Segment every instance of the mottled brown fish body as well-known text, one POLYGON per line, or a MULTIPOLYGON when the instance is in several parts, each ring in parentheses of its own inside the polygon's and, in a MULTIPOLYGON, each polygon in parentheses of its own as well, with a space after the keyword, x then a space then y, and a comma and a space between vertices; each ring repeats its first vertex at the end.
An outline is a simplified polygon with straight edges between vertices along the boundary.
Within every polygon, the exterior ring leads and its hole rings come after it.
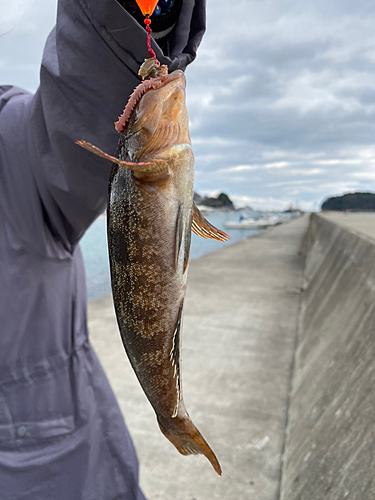
POLYGON ((128 355, 141 384, 157 415, 168 417, 176 414, 180 398, 179 363, 179 325, 186 285, 188 253, 184 251, 184 243, 188 244, 190 239, 193 172, 193 160, 190 147, 176 154, 175 160, 185 159, 184 165, 190 167, 191 189, 184 195, 185 199, 178 199, 178 189, 175 185, 178 180, 178 172, 158 181, 150 183, 136 179, 131 172, 120 167, 114 167, 111 183, 108 211, 108 236, 113 296, 121 335, 128 355), (177 249, 176 227, 180 221, 182 225, 182 235, 185 239, 177 249))
POLYGON ((108 238, 112 288, 116 313, 122 340, 131 363, 141 385, 156 413, 160 429, 183 455, 203 453, 209 460, 217 473, 221 475, 221 468, 215 455, 192 422, 185 408, 182 397, 180 371, 180 338, 181 320, 186 284, 192 230, 203 237, 223 240, 228 237, 205 220, 193 203, 194 158, 191 148, 185 99, 185 76, 180 70, 168 75, 166 68, 155 66, 149 59, 140 69, 154 77, 143 82, 134 92, 115 127, 121 134, 116 159, 83 140, 77 143, 96 154, 114 162, 111 174, 107 214, 108 220, 108 238))

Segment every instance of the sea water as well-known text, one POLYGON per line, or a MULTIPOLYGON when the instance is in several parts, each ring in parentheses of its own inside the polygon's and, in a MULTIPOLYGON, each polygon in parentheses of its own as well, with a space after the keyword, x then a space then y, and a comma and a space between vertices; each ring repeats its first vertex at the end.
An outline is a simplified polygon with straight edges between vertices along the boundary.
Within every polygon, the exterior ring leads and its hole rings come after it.
MULTIPOLYGON (((92 300, 106 294, 111 292, 110 283, 110 276, 106 229, 106 217, 103 215, 96 219, 84 235, 80 243, 85 265, 87 285, 88 300, 92 300)), ((230 236, 230 240, 224 242, 208 239, 204 239, 192 233, 192 242, 190 260, 194 259, 250 236, 257 234, 260 230, 248 229, 226 229, 224 225, 226 221, 238 221, 241 214, 238 212, 226 212, 216 211, 205 217, 215 226, 224 231, 230 236)), ((259 218, 259 212, 248 212, 244 214, 248 217, 259 218)))

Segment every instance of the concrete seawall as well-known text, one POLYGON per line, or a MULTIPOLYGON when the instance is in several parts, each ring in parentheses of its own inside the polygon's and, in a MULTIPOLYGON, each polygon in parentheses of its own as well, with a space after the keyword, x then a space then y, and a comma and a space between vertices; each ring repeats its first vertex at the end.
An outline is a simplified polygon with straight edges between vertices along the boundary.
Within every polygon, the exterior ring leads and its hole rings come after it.
POLYGON ((375 240, 370 237, 375 231, 370 219, 365 216, 357 216, 357 223, 352 223, 350 216, 335 216, 329 217, 313 214, 304 241, 306 257, 304 291, 302 295, 294 373, 288 424, 288 437, 284 462, 281 499, 286 500, 332 500, 337 499, 366 500, 375 499, 375 240))
POLYGON ((121 344, 110 295, 90 302, 89 311, 91 338, 121 406, 140 458, 141 484, 148 500, 375 500, 375 223, 375 216, 331 214, 313 214, 265 231, 260 234, 191 262, 184 317, 182 378, 187 407, 194 421, 217 453, 223 468, 223 478, 218 478, 204 457, 181 457, 159 432, 154 414, 131 369, 121 344))

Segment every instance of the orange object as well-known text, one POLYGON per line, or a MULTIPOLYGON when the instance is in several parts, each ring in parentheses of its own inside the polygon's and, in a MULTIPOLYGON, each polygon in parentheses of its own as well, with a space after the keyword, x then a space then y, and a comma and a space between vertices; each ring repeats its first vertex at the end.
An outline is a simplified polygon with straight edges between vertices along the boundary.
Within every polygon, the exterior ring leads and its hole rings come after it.
POLYGON ((153 12, 158 2, 158 0, 136 0, 137 3, 141 11, 144 16, 148 15, 152 15, 153 12))

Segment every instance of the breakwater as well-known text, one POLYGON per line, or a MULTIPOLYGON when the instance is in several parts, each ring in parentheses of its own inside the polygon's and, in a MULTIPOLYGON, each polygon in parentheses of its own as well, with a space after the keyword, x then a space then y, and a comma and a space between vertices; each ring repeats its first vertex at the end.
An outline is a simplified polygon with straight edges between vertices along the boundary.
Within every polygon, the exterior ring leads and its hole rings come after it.
POLYGON ((305 256, 305 271, 298 326, 298 334, 287 423, 287 440, 282 473, 281 499, 286 500, 332 500, 336 499, 365 500, 375 499, 375 277, 375 240, 363 232, 359 232, 345 224, 351 219, 342 215, 339 224, 328 217, 312 213, 301 249, 305 256))

